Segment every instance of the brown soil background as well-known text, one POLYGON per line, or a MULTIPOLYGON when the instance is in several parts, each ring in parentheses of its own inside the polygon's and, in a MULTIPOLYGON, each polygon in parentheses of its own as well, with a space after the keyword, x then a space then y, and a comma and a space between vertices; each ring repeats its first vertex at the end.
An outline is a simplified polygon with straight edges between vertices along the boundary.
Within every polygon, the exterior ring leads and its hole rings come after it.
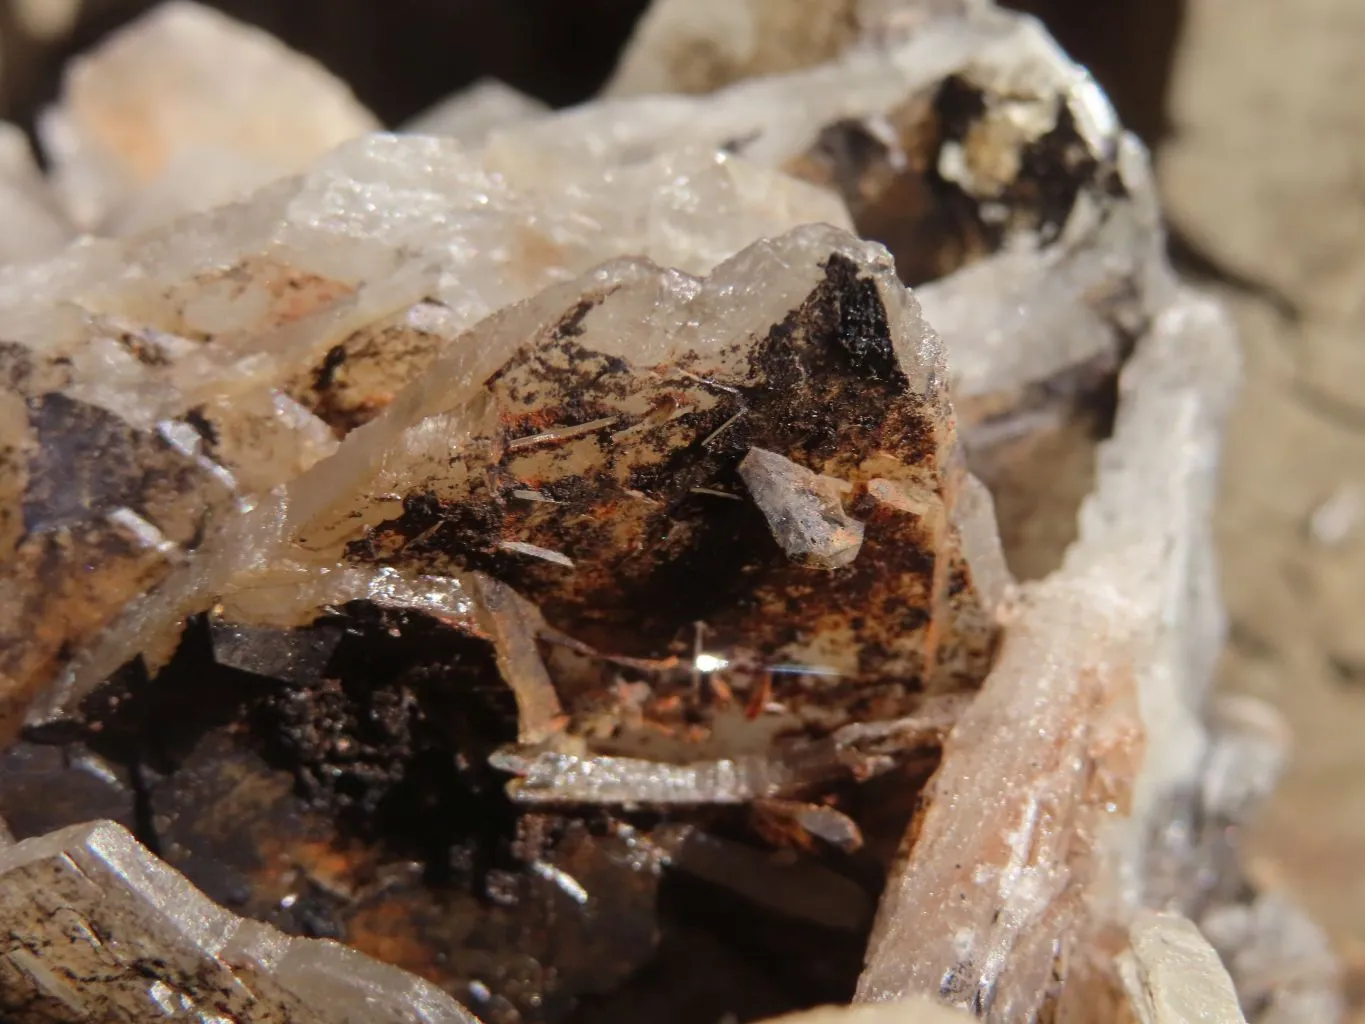
MULTIPOLYGON (((1154 146, 1172 227, 1173 253, 1187 274, 1224 296, 1241 324, 1246 380, 1227 446, 1218 521, 1225 594, 1233 625, 1219 685, 1266 698, 1284 711, 1297 738, 1291 769, 1250 837, 1255 878, 1291 890, 1331 933, 1346 965, 1357 1022, 1365 1022, 1365 520, 1334 545, 1313 540, 1307 525, 1315 509, 1332 496, 1358 487, 1365 506, 1365 2, 1345 0, 1026 0, 1075 56, 1092 67, 1128 122, 1154 146)), ((322 59, 390 124, 480 75, 493 74, 558 104, 585 98, 603 79, 644 0, 301 0, 223 0, 219 5, 322 59)), ((55 94, 61 62, 149 4, 142 0, 85 0, 75 29, 54 42, 35 42, 17 27, 13 0, 0 5, 0 115, 24 123, 55 94)))
POLYGON ((1170 96, 1173 134, 1160 153, 1161 179, 1172 221, 1194 245, 1232 273, 1261 287, 1227 295, 1243 331, 1247 378, 1228 441, 1218 522, 1225 594, 1233 625, 1220 685, 1265 697, 1285 711, 1297 738, 1291 769, 1253 835, 1254 870, 1263 880, 1288 886, 1330 931, 1346 964, 1356 1020, 1365 1020, 1365 524, 1359 524, 1336 546, 1317 543, 1305 528, 1312 511, 1332 494, 1365 486, 1365 6, 1355 0, 1199 0, 1190 4, 1170 96))
POLYGON ((1249 836, 1252 876, 1263 884, 1286 888, 1328 929, 1342 958, 1354 1024, 1365 1022, 1365 5, 1356 0, 1118 0, 1040 0, 1027 4, 1106 85, 1125 119, 1154 147, 1178 267, 1228 302, 1242 331, 1244 383, 1225 449, 1217 524, 1224 594, 1232 625, 1218 680, 1223 691, 1255 694, 1282 709, 1296 737, 1289 772, 1249 836), (1356 494, 1357 520, 1335 544, 1315 540, 1309 526, 1314 512, 1332 497, 1356 494))

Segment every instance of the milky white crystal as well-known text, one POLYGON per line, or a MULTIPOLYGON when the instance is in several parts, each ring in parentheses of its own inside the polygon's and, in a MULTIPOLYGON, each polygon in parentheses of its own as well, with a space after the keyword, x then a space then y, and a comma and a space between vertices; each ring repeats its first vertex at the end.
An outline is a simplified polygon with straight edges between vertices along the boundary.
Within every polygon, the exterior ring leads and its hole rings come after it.
POLYGON ((899 44, 938 19, 961 17, 990 18, 990 0, 697 0, 654 0, 636 26, 603 93, 607 96, 705 93, 744 79, 763 77, 825 63, 852 49, 899 44))
POLYGON ((549 108, 546 104, 496 79, 484 78, 458 91, 403 124, 400 130, 407 133, 446 136, 472 147, 481 145, 491 131, 533 119, 547 113, 549 108))
MULTIPOLYGON (((619 588, 618 549, 635 550, 638 569, 679 556, 658 539, 681 530, 668 526, 669 491, 623 490, 633 470, 695 450, 699 471, 722 472, 726 460, 767 459, 741 443, 713 465, 704 457, 707 445, 732 445, 726 431, 755 430, 800 439, 808 428, 803 404, 788 423, 781 402, 825 403, 829 387, 858 387, 863 375, 885 391, 876 413, 916 425, 913 445, 893 431, 866 464, 842 449, 827 456, 837 478, 800 471, 821 483, 820 500, 836 502, 843 486, 864 486, 878 509, 877 557, 851 563, 856 578, 880 579, 886 558, 907 557, 917 545, 936 571, 888 578, 888 599, 926 608, 919 630, 896 632, 866 618, 846 632, 831 624, 858 606, 837 606, 792 635, 742 625, 743 605, 728 619, 718 610, 710 628, 739 630, 728 642, 759 648, 765 657, 855 676, 866 671, 922 675, 928 688, 958 689, 977 676, 991 645, 990 588, 977 591, 973 579, 993 580, 1004 572, 989 544, 957 542, 989 531, 990 503, 961 477, 944 393, 941 346, 894 275, 885 251, 832 227, 809 226, 751 246, 701 280, 636 259, 616 261, 500 312, 433 360, 378 418, 347 436, 336 453, 285 485, 280 495, 230 522, 144 600, 128 606, 119 624, 74 662, 53 699, 68 703, 149 642, 151 632, 201 606, 288 576, 362 568, 414 577, 453 573, 460 550, 406 542, 378 562, 366 550, 382 550, 414 502, 440 501, 449 510, 480 499, 473 486, 494 463, 514 497, 527 491, 529 474, 548 487, 564 479, 593 487, 595 505, 559 514, 553 501, 512 516, 518 497, 492 523, 486 543, 529 559, 552 575, 526 596, 576 582, 609 604, 619 588), (585 401, 599 360, 615 382, 597 401, 596 419, 559 428, 540 419, 540 406, 556 408, 555 381, 585 375, 569 392, 585 401), (799 358, 827 377, 811 392, 764 378, 767 347, 775 368, 799 358), (842 310, 857 323, 882 323, 864 336, 829 319, 842 310), (508 427, 529 415, 536 429, 508 427), (583 527, 599 520, 614 533, 583 527), (553 365, 557 376, 536 376, 553 365)), ((534 654, 530 619, 484 622, 522 709, 526 737, 544 737, 558 714, 534 654)), ((859 524, 847 519, 808 552, 791 548, 767 570, 775 602, 789 585, 787 563, 823 558, 829 566, 847 565, 859 524)), ((767 490, 774 480, 748 473, 757 501, 782 514, 767 490)), ((888 690, 888 718, 909 710, 888 690)), ((806 530, 822 531, 822 515, 841 515, 823 506, 806 530)), ((305 623, 317 607, 314 601, 298 609, 305 623)), ((475 606, 487 615, 492 602, 476 595, 475 606)))
POLYGON ((1093 359, 1113 356, 1123 344, 1124 334, 1142 326, 1174 297, 1174 280, 1163 256, 1164 239, 1146 152, 1131 136, 1116 140, 1118 176, 1131 201, 1103 211, 1083 199, 1055 243, 1039 251, 1023 246, 1007 248, 915 290, 926 313, 952 347, 954 392, 960 399, 1008 391, 1027 381, 1045 379, 1093 359))
MULTIPOLYGON (((104 227, 146 188, 158 196, 160 220, 222 202, 280 176, 298 172, 339 142, 379 127, 346 86, 312 60, 294 52, 269 35, 190 0, 172 0, 126 26, 91 53, 73 62, 66 71, 61 100, 41 118, 40 133, 53 165, 54 181, 73 221, 84 230, 104 227), (193 187, 192 176, 208 176, 193 187)), ((146 223, 150 213, 142 212, 137 223, 146 223)))
POLYGON ((932 27, 902 46, 888 50, 852 51, 827 64, 786 74, 742 80, 706 96, 668 95, 606 98, 560 112, 547 119, 493 133, 488 143, 501 159, 552 160, 567 171, 591 163, 631 163, 684 144, 734 148, 756 162, 777 166, 806 150, 822 127, 844 119, 864 118, 884 112, 976 59, 1007 58, 1010 48, 1055 47, 1035 24, 1001 16, 978 23, 932 27))
MULTIPOLYGON (((962 140, 945 140, 936 156, 939 173, 956 182, 979 206, 984 221, 1012 217, 1005 193, 1019 180, 1028 147, 1071 126, 1073 159, 1095 161, 1094 181, 1083 181, 1054 238, 1038 227, 1007 229, 1001 248, 923 286, 924 305, 954 350, 951 370, 959 397, 991 394, 1050 377, 1089 359, 1117 360, 1117 350, 1170 299, 1172 285, 1162 254, 1163 239, 1144 149, 1121 131, 1106 97, 1033 20, 985 8, 967 17, 949 17, 911 3, 897 8, 901 18, 927 18, 912 31, 889 33, 879 45, 850 45, 835 58, 814 67, 737 81, 705 96, 659 95, 608 98, 491 134, 487 158, 501 168, 546 167, 565 177, 605 163, 628 166, 679 143, 733 149, 751 160, 838 186, 855 206, 863 189, 886 188, 879 174, 915 175, 908 169, 925 156, 910 150, 924 136, 903 125, 932 124, 928 105, 947 76, 955 76, 983 96, 984 112, 962 140), (885 170, 869 170, 852 186, 817 170, 838 133, 855 131, 862 147, 886 147, 885 170)), ((728 5, 726 15, 687 5, 659 4, 650 16, 671 21, 662 36, 681 47, 688 36, 672 19, 742 45, 742 37, 721 30, 726 18, 798 17, 799 3, 728 5)), ((891 198, 874 202, 868 225, 894 234, 912 227, 913 203, 891 198)), ((927 242, 908 242, 897 254, 909 270, 927 242)), ((896 20, 885 10, 872 20, 896 20)), ((641 38, 655 33, 646 21, 641 38)))
POLYGON ((60 210, 34 159, 30 146, 22 130, 10 123, 0 123, 0 211, 5 227, 0 236, 0 265, 43 259, 60 250, 72 237, 73 231, 60 210))
MULTIPOLYGON (((1229 903, 1231 830, 1272 783, 1285 753, 1276 721, 1206 699, 1224 626, 1208 529, 1219 441, 1238 369, 1230 327, 1217 305, 1176 288, 1142 146, 1120 131, 1107 99, 1034 22, 972 0, 659 2, 643 22, 605 99, 555 115, 498 83, 478 83, 408 126, 441 137, 368 135, 315 158, 374 122, 325 71, 192 3, 171 4, 72 70, 44 134, 70 216, 125 241, 84 242, 46 262, 0 271, 0 333, 12 383, 0 396, 0 539, 31 544, 0 585, 0 650, 38 653, 19 665, 0 662, 0 722, 53 677, 32 721, 55 718, 138 653, 154 668, 173 650, 178 622, 211 607, 215 654, 224 663, 277 675, 316 673, 319 652, 285 633, 335 603, 415 610, 491 642, 499 671, 517 699, 519 743, 492 756, 522 803, 683 806, 795 797, 834 771, 875 772, 953 726, 909 841, 888 883, 868 951, 858 1000, 879 1003, 795 1019, 923 1023, 964 1017, 942 1001, 990 1021, 1030 1020, 1057 998, 1130 997, 1141 1021, 1240 1020, 1226 975, 1193 924, 1140 906, 1176 905, 1199 921, 1247 1000, 1266 1000, 1271 1020, 1331 1020, 1339 1010, 1333 962, 1319 932, 1289 905, 1269 895, 1229 903), (539 647, 548 641, 590 661, 605 654, 551 628, 535 606, 496 578, 462 571, 429 533, 402 531, 415 507, 471 504, 497 470, 503 519, 490 548, 548 592, 603 561, 587 533, 607 521, 637 558, 660 535, 635 472, 678 449, 704 453, 730 443, 752 410, 741 406, 693 437, 686 422, 746 395, 762 377, 753 361, 761 341, 801 339, 837 321, 866 382, 904 374, 904 394, 924 406, 930 453, 923 468, 897 462, 880 449, 827 475, 755 441, 736 445, 737 487, 708 477, 685 496, 753 503, 764 543, 829 581, 893 562, 905 543, 875 549, 879 520, 934 554, 921 630, 853 644, 835 629, 794 640, 763 668, 824 683, 880 659, 927 689, 974 690, 1004 621, 998 657, 979 692, 891 699, 883 718, 809 706, 780 726, 829 730, 813 748, 771 743, 772 723, 726 724, 695 745, 670 748, 668 764, 629 730, 600 741, 557 689, 539 647), (1023 395, 1065 393, 1071 375, 1115 373, 1124 359, 1113 435, 1099 446, 1094 487, 1061 568, 1016 590, 1001 556, 991 494, 963 472, 946 385, 968 420, 994 413, 994 438, 1037 430, 1057 409, 1012 414, 1023 395), (969 206, 977 223, 946 243, 916 302, 895 280, 891 259, 841 230, 873 223, 893 234, 913 207, 887 181, 933 180, 969 206), (550 485, 594 470, 609 498, 575 520, 553 542, 507 530, 553 518, 561 500, 550 485), (74 408, 123 447, 157 453, 147 484, 134 473, 95 472, 101 454, 69 442, 74 408), (1027 155, 1062 146, 1071 192, 1063 210, 1040 199, 1027 155), (597 364, 621 379, 591 415, 566 417, 552 370, 580 399, 597 364), (980 112, 961 126, 934 106, 950 84, 980 99, 980 112), (244 201, 157 228, 167 218, 280 178, 244 201), (893 357, 867 346, 868 312, 880 304, 893 357), (827 289, 842 259, 869 294, 827 289), (949 134, 924 153, 914 145, 928 124, 949 134), (66 473, 75 502, 44 483, 66 473)), ((88 873, 91 835, 196 919, 249 937, 266 934, 186 895, 181 881, 108 825, 4 849, 11 916, 36 935, 44 924, 32 910, 88 873)), ((0 137, 0 204, 35 218, 44 194, 28 158, 0 137)), ((322 1006, 333 986, 368 985, 368 963, 271 935, 258 940, 328 965, 308 997, 322 1006)), ((741 858, 699 831, 677 867, 719 883, 741 858)), ((0 971, 61 1001, 87 998, 31 957, 0 958, 0 971)), ((685 686, 696 694, 743 658, 706 646, 699 626, 685 686)), ((861 927, 863 907, 835 885, 809 900, 836 927, 861 927)), ((69 230, 60 216, 0 261, 39 258, 61 244, 69 230)), ((159 1003, 192 996, 122 972, 115 986, 159 1003)), ((781 907, 764 858, 734 887, 781 907)), ((427 999, 420 983, 381 978, 367 991, 427 999)), ((468 1019, 445 1000, 417 1019, 468 1019)), ((103 890, 104 907, 127 894, 116 870, 103 890)), ((258 956, 266 984, 282 983, 276 960, 258 956)), ((218 971, 203 942, 185 955, 218 971)))

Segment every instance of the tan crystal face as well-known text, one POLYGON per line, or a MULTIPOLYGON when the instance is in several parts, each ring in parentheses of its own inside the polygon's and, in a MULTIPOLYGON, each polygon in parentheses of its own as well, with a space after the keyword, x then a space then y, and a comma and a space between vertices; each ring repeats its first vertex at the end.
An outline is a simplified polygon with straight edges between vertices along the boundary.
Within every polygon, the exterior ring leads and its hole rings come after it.
POLYGON ((417 376, 451 338, 440 329, 443 315, 449 316, 445 308, 428 302, 358 330, 327 351, 322 359, 289 382, 286 391, 296 401, 328 425, 339 438, 378 415, 402 388, 417 376))
POLYGON ((16 729, 28 698, 60 670, 79 648, 96 637, 116 611, 164 580, 183 551, 194 548, 212 514, 224 510, 231 493, 207 467, 156 431, 138 429, 107 410, 68 396, 60 388, 67 381, 60 361, 48 361, 15 344, 0 346, 0 375, 15 416, 0 469, 13 504, 0 584, 0 733, 16 729))

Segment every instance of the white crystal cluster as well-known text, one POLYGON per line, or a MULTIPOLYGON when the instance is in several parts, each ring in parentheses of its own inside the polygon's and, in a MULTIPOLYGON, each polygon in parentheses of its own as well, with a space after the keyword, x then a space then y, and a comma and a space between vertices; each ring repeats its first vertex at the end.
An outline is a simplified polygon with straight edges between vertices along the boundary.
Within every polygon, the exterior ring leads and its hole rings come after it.
MULTIPOLYGON (((930 625, 875 643, 841 624, 780 648, 781 661, 852 677, 875 656, 953 703, 915 707, 893 686, 869 722, 830 720, 829 764, 883 771, 872 739, 942 734, 935 707, 955 719, 878 913, 856 1000, 904 1006, 844 1010, 839 1020, 951 1021, 954 1007, 988 1021, 1241 1021, 1236 992, 1326 1023, 1339 1011, 1331 976, 1295 992, 1263 980, 1275 913, 1218 889, 1237 859, 1191 837, 1203 820, 1239 822, 1272 782, 1283 752, 1273 726, 1209 725, 1208 688, 1224 630, 1209 527, 1219 443, 1237 377, 1236 341, 1221 309, 1173 280, 1142 146, 1120 129, 1103 94, 1033 20, 977 3, 659 0, 602 99, 556 114, 496 83, 481 83, 390 135, 318 66, 194 3, 169 3, 75 63, 40 133, 53 170, 44 181, 14 130, 0 137, 0 203, 11 223, 0 256, 0 732, 61 719, 129 659, 164 664, 186 616, 212 611, 255 666, 250 629, 304 626, 319 610, 352 600, 421 611, 490 639, 520 714, 520 748, 497 754, 528 800, 729 804, 790 795, 790 750, 720 749, 660 768, 633 749, 596 747, 584 712, 557 691, 534 646, 552 633, 535 606, 484 573, 452 569, 410 537, 378 567, 358 555, 422 493, 472 503, 485 461, 514 474, 523 532, 499 545, 550 592, 604 560, 586 539, 574 552, 553 547, 554 483, 600 462, 631 551, 646 550, 655 512, 634 480, 670 450, 715 446, 758 414, 723 405, 765 381, 755 355, 766 337, 795 345, 835 316, 859 373, 904 383, 885 415, 921 416, 927 453, 921 466, 882 446, 812 468, 754 439, 737 469, 747 492, 693 486, 713 502, 753 501, 793 566, 827 576, 879 566, 887 539, 919 545, 938 559, 921 595, 930 625), (963 463, 983 472, 1068 424, 1091 377, 1117 380, 1118 405, 1060 566, 1017 585, 1003 567, 992 499, 963 463), (630 378, 578 423, 538 419, 527 393, 570 374, 554 409, 614 372, 630 378), (951 207, 968 227, 949 237, 925 206, 951 207), (828 283, 845 263, 868 307, 828 283), (583 373, 563 343, 604 361, 596 378, 583 373)), ((329 944, 287 939, 221 911, 114 826, 102 823, 0 848, 0 988, 20 1021, 169 1019, 470 1020, 468 1013, 426 984, 329 944)), ((1318 949, 1310 924, 1304 932, 1285 957, 1318 949)))

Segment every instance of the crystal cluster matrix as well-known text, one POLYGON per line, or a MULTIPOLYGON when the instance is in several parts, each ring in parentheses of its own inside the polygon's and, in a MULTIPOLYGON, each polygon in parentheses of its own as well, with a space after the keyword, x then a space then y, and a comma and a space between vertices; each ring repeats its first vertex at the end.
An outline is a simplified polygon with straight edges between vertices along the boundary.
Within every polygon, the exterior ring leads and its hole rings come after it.
POLYGON ((167 3, 70 64, 60 101, 39 121, 48 174, 7 127, 0 201, 17 230, 0 249, 0 846, 0 1018, 18 1021, 749 1021, 830 1005, 794 1021, 1335 1021, 1341 1012, 1333 962, 1311 921, 1242 872, 1235 838, 1284 761, 1284 727, 1267 707, 1207 693, 1223 631, 1209 523, 1220 436, 1237 381, 1237 349, 1223 310, 1173 277, 1143 147, 1119 126, 1104 94, 1032 19, 969 0, 655 0, 599 99, 557 113, 497 82, 481 82, 389 133, 323 68, 195 3, 167 3))

